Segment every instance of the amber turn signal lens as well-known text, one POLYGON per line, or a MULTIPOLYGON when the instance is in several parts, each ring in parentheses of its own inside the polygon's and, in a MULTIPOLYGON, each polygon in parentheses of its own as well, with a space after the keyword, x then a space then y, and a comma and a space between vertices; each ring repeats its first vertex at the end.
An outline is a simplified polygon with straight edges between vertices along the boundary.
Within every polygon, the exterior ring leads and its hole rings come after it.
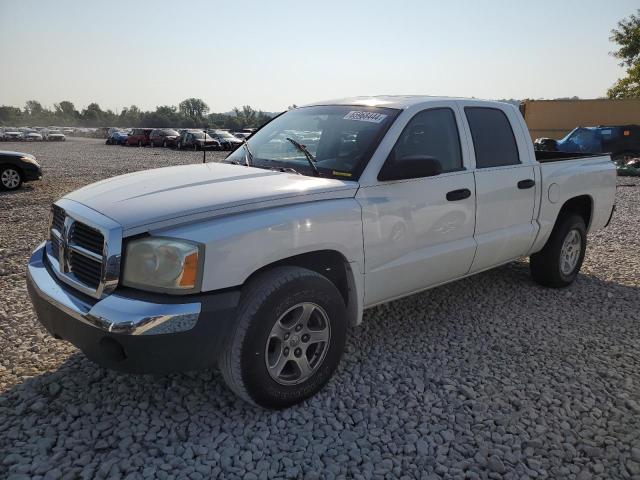
POLYGON ((180 287, 187 287, 191 288, 195 287, 197 277, 198 263, 198 254, 199 253, 195 252, 185 257, 183 271, 179 283, 180 287))

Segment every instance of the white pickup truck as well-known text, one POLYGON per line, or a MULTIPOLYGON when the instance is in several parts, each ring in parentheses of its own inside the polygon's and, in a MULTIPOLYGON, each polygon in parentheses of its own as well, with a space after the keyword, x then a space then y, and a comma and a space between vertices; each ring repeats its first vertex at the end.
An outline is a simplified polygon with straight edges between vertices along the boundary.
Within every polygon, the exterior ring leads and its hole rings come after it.
POLYGON ((71 193, 52 205, 50 238, 34 251, 28 267, 28 286, 39 320, 53 336, 70 341, 100 365, 128 372, 165 372, 218 366, 230 388, 246 401, 272 409, 290 406, 314 394, 328 381, 341 359, 348 327, 362 323, 364 309, 529 256, 533 278, 542 285, 564 288, 576 278, 584 257, 588 233, 607 226, 614 211, 616 172, 609 157, 534 151, 523 117, 513 105, 464 99, 400 96, 347 98, 293 109, 275 118, 221 162, 155 169, 104 180, 71 193))

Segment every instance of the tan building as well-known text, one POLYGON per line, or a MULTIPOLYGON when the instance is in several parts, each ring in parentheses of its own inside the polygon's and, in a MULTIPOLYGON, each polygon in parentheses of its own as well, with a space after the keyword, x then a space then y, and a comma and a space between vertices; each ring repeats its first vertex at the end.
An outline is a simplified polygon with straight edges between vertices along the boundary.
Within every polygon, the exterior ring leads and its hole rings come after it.
POLYGON ((595 99, 593 100, 528 100, 523 102, 520 107, 529 128, 531 138, 547 137, 557 139, 561 138, 575 127, 584 126, 640 124, 640 99, 611 100, 607 99, 595 99))

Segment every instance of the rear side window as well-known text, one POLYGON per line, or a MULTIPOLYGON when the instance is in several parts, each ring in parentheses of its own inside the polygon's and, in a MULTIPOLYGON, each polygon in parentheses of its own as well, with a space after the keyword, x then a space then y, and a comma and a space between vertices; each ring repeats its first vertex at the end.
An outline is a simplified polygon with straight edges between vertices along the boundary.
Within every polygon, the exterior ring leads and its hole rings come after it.
POLYGON ((485 168, 520 164, 519 154, 515 138, 509 121, 503 111, 494 108, 476 107, 466 107, 465 112, 470 128, 475 152, 477 168, 485 168))
POLYGON ((458 129, 453 111, 448 108, 434 108, 417 113, 407 124, 395 145, 391 155, 394 160, 400 160, 404 157, 415 156, 424 156, 436 158, 441 164, 443 172, 453 171, 463 169, 458 129))

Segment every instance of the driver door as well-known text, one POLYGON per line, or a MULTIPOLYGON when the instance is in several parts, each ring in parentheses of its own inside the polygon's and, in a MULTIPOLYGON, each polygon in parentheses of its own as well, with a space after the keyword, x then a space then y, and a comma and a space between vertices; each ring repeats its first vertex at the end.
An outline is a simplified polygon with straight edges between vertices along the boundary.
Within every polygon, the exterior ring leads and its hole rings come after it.
POLYGON ((388 181, 379 181, 373 185, 360 188, 356 197, 362 206, 365 259, 365 305, 369 306, 422 290, 468 274, 477 247, 473 237, 475 222, 475 185, 473 173, 465 168, 467 153, 461 146, 458 112, 447 106, 422 110, 410 120, 400 135, 386 162, 401 162, 402 158, 433 157, 442 165, 442 173, 431 177, 388 181))

